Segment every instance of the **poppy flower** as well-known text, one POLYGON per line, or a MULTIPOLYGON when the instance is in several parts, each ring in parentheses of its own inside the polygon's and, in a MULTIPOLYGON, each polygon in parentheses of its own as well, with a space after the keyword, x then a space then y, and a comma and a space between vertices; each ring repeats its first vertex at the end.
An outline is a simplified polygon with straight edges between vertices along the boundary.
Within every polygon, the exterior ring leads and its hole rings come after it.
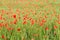
POLYGON ((12 27, 8 27, 7 30, 10 31, 14 29, 12 27))
POLYGON ((24 17, 23 20, 26 20, 28 18, 24 17))
POLYGON ((6 23, 3 25, 7 28, 8 27, 8 23, 6 23))
POLYGON ((45 29, 47 32, 49 28, 47 27, 45 29))
POLYGON ((1 11, 3 15, 5 12, 6 11, 2 9, 1 11))
POLYGON ((29 18, 29 20, 32 20, 32 18, 29 18))
POLYGON ((17 23, 17 19, 16 18, 13 22, 15 25, 17 23))
POLYGON ((2 16, 0 16, 0 20, 2 20, 2 16))
POLYGON ((23 21, 23 24, 27 24, 27 21, 23 21))
POLYGON ((43 26, 44 25, 43 22, 40 22, 40 26, 43 26))
POLYGON ((59 24, 60 24, 60 21, 58 20, 55 21, 59 24))
POLYGON ((5 24, 2 23, 0 23, 0 27, 1 27, 5 24))
POLYGON ((58 26, 54 25, 54 29, 57 29, 57 27, 58 26))
POLYGON ((19 13, 21 11, 18 9, 16 9, 16 12, 19 13))
POLYGON ((48 18, 46 15, 43 17, 48 18))
POLYGON ((16 21, 12 22, 15 24, 16 24, 16 21))
POLYGON ((21 13, 24 14, 24 12, 21 13))
POLYGON ((1 36, 3 40, 5 37, 4 35, 1 36))
POLYGON ((36 2, 39 2, 39 0, 36 0, 36 2))
POLYGON ((42 22, 45 23, 46 21, 47 20, 43 19, 42 22))
POLYGON ((20 31, 22 29, 18 28, 17 27, 17 31, 20 31))
POLYGON ((35 20, 31 20, 31 24, 32 26, 35 22, 35 20))
POLYGON ((14 13, 13 18, 16 18, 16 14, 15 15, 14 13))

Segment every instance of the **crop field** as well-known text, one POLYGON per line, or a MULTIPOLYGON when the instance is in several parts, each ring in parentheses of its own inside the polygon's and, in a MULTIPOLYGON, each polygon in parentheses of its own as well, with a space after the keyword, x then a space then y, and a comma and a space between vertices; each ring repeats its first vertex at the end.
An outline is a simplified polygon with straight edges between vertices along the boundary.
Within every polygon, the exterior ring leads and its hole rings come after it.
POLYGON ((0 0, 0 40, 60 40, 60 0, 0 0))

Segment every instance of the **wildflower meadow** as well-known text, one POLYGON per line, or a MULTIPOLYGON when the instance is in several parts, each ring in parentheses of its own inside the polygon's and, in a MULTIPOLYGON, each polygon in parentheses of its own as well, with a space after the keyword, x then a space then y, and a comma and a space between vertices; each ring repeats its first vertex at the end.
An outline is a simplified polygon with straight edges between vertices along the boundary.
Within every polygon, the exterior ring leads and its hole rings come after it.
POLYGON ((0 40, 60 40, 60 0, 0 0, 0 40))

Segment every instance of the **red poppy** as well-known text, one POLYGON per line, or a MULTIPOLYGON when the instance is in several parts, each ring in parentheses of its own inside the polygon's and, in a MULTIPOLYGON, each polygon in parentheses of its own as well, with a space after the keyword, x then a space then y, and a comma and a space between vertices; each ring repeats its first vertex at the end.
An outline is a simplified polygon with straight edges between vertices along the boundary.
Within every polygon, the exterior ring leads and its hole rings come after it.
POLYGON ((15 25, 17 23, 17 19, 16 18, 13 22, 15 25))
POLYGON ((24 14, 24 12, 21 13, 24 14))
POLYGON ((60 21, 58 20, 55 21, 59 24, 60 24, 60 21))
POLYGON ((14 13, 13 18, 16 18, 16 14, 15 15, 14 13))
POLYGON ((36 0, 36 2, 39 2, 39 0, 36 0))
POLYGON ((23 21, 23 24, 27 24, 27 21, 23 21))
POLYGON ((5 12, 6 11, 2 9, 1 11, 3 15, 5 12))
POLYGON ((46 15, 43 17, 48 18, 46 15))
POLYGON ((32 20, 32 18, 29 18, 29 20, 32 20))
POLYGON ((46 32, 49 28, 47 27, 45 28, 46 32))
POLYGON ((31 24, 32 26, 35 22, 35 20, 31 20, 31 24))
POLYGON ((1 36, 3 40, 5 37, 4 35, 1 36))
POLYGON ((18 9, 16 9, 16 12, 19 13, 21 11, 18 9))
POLYGON ((0 23, 0 27, 1 27, 5 24, 2 23, 0 23))
POLYGON ((12 22, 15 24, 16 24, 16 21, 12 22))
POLYGON ((18 28, 17 27, 17 31, 20 31, 22 29, 18 28))
POLYGON ((26 20, 28 18, 24 17, 23 20, 26 20))
POLYGON ((43 23, 47 21, 45 20, 44 18, 42 21, 43 23))
POLYGON ((54 25, 54 29, 57 29, 57 27, 58 26, 54 25))
POLYGON ((8 23, 4 24, 5 27, 7 28, 8 27, 8 23))
POLYGON ((12 27, 8 27, 7 30, 10 31, 14 29, 12 27))
POLYGON ((43 26, 44 25, 43 22, 40 22, 40 26, 43 26))
POLYGON ((2 20, 2 16, 0 16, 0 20, 2 20))

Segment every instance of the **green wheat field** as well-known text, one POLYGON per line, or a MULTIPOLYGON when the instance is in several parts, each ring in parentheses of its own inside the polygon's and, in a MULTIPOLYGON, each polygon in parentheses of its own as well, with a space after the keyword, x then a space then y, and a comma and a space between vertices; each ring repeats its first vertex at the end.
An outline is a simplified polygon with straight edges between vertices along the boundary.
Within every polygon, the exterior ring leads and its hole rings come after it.
POLYGON ((60 0, 0 0, 0 40, 60 40, 60 0))

